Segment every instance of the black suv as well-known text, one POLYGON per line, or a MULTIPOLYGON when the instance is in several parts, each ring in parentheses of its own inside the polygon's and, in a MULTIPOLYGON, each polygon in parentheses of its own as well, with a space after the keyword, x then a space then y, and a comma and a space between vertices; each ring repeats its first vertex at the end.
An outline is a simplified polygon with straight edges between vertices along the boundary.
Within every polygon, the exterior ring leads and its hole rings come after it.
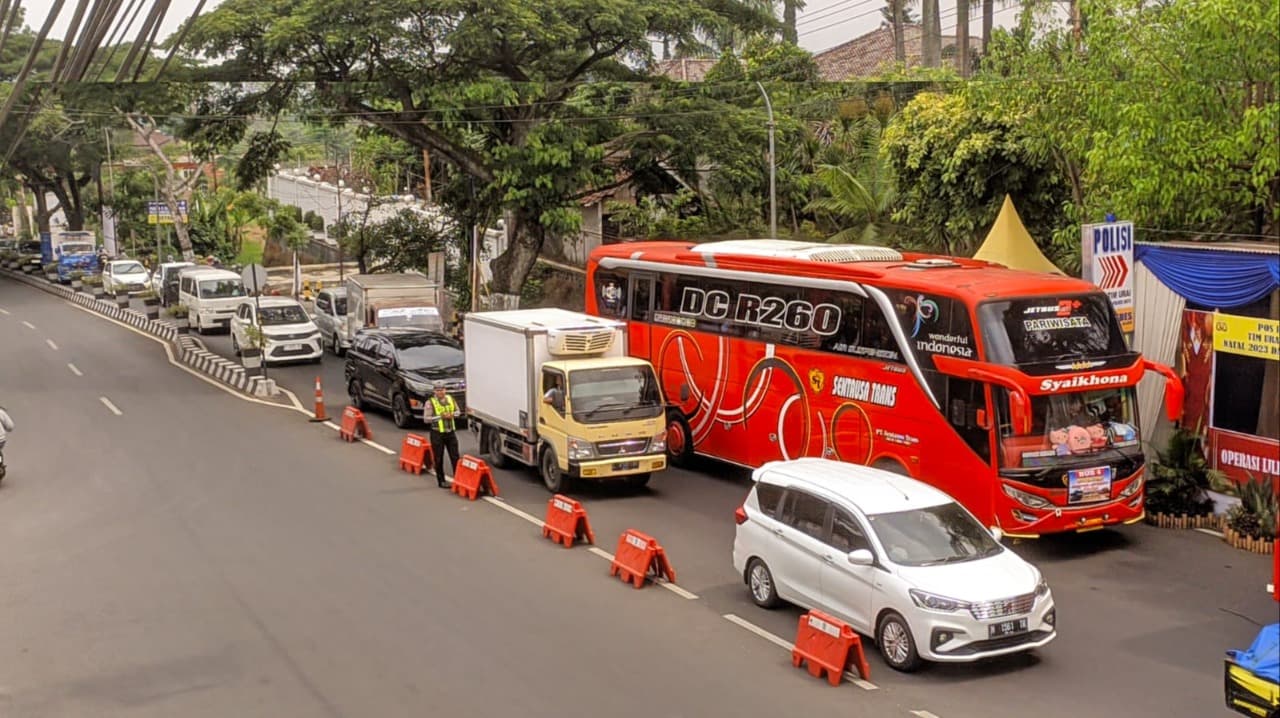
MULTIPOLYGON (((353 406, 362 410, 371 405, 389 409, 396 425, 402 429, 422 418, 425 405, 433 394, 433 383, 442 380, 462 413, 465 409, 464 355, 462 347, 457 341, 443 334, 424 330, 383 328, 362 330, 354 336, 345 367, 347 389, 353 406)), ((457 428, 462 428, 465 422, 459 419, 457 428)))

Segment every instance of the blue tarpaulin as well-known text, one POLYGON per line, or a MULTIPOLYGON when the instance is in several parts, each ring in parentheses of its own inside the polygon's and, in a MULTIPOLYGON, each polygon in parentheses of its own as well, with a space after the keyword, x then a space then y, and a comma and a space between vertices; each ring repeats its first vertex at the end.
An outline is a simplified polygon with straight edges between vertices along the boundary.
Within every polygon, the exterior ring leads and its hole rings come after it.
POLYGON ((1179 295, 1197 304, 1223 309, 1247 305, 1262 299, 1280 287, 1280 254, 1231 251, 1207 246, 1203 248, 1137 243, 1134 250, 1135 260, 1140 262, 1162 282, 1179 295))
POLYGON ((1280 622, 1263 627, 1256 637, 1250 648, 1245 651, 1231 651, 1230 654, 1237 664, 1254 675, 1274 683, 1280 683, 1280 622))

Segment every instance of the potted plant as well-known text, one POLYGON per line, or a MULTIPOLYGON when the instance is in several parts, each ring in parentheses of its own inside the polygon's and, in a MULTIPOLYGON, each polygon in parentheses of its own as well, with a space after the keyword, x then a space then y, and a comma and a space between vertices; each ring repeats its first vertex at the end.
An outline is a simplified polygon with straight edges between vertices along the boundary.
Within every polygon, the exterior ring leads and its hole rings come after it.
POLYGON ((1239 485, 1240 503, 1228 510, 1223 531, 1224 539, 1233 546, 1260 553, 1272 553, 1275 549, 1274 538, 1277 534, 1277 516, 1280 511, 1280 505, 1274 481, 1267 477, 1254 477, 1250 475, 1250 482, 1239 485))
POLYGON ((71 285, 73 289, 79 291, 83 285, 83 278, 86 274, 81 270, 73 270, 70 274, 71 285))
POLYGON ((59 265, 55 262, 54 262, 43 265, 44 274, 48 282, 57 283, 59 279, 57 270, 59 265))
POLYGON ((86 292, 92 294, 95 298, 100 299, 105 296, 105 292, 101 275, 95 274, 88 274, 81 279, 86 292))
POLYGON ((179 333, 184 334, 189 333, 189 308, 184 304, 179 303, 169 307, 165 310, 167 315, 172 318, 179 333))
POLYGON ((2 263, 5 268, 16 269, 17 267, 18 255, 16 251, 7 250, 0 254, 0 263, 2 263))
POLYGON ((1214 472, 1208 466, 1202 452, 1202 436, 1183 428, 1177 428, 1170 437, 1166 449, 1157 452, 1157 460, 1152 464, 1145 488, 1146 511, 1151 522, 1163 527, 1187 528, 1216 527, 1217 521, 1213 514, 1214 501, 1209 497, 1210 479, 1214 472))
POLYGON ((147 288, 138 294, 144 303, 147 318, 154 320, 159 318, 159 304, 160 302, 158 294, 151 288, 147 288))
POLYGON ((260 328, 255 325, 248 325, 245 329, 245 334, 247 345, 238 347, 245 369, 256 369, 263 366, 263 350, 265 346, 265 336, 260 328))

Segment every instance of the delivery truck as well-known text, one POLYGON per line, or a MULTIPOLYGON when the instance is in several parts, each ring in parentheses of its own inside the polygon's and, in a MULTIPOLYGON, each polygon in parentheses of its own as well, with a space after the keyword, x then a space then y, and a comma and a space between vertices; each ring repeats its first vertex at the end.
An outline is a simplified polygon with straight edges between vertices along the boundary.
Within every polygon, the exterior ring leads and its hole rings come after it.
POLYGON ((357 332, 366 327, 384 327, 395 326, 416 328, 445 333, 447 320, 451 317, 450 304, 445 287, 416 272, 405 273, 359 274, 347 276, 345 284, 347 301, 345 336, 338 337, 340 346, 347 347, 357 332))
POLYGON ((545 485, 551 492, 566 492, 573 481, 622 481, 638 488, 646 485, 652 473, 666 468, 666 409, 655 371, 648 361, 627 356, 625 323, 554 308, 468 313, 463 322, 466 340, 465 367, 470 427, 479 433, 479 446, 492 466, 500 468, 515 462, 538 469, 545 485))

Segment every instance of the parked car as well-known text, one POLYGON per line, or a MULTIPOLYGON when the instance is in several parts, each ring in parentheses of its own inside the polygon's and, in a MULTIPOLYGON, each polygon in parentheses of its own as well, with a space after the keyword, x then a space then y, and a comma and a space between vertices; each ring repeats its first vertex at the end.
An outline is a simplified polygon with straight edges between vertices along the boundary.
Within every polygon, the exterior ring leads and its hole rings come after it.
POLYGON ((318 364, 322 359, 323 353, 320 332, 299 302, 289 297, 262 297, 255 299, 246 299, 241 302, 230 322, 233 350, 239 356, 243 347, 253 345, 248 332, 252 326, 261 331, 263 343, 262 350, 263 361, 269 363, 293 361, 307 361, 318 364))
POLYGON ((323 289, 317 293, 313 320, 320 329, 326 346, 337 356, 342 356, 351 344, 346 337, 347 291, 345 287, 323 289))
POLYGON ((114 295, 122 291, 128 294, 144 291, 150 287, 151 273, 137 260, 126 259, 109 261, 103 269, 102 277, 104 290, 107 294, 114 295))
MULTIPOLYGON (((465 413, 465 379, 464 354, 460 344, 448 336, 435 332, 412 329, 375 329, 363 329, 355 335, 347 355, 345 377, 352 404, 358 409, 375 406, 390 410, 397 426, 403 428, 422 418, 425 405, 432 395, 434 382, 443 380, 461 412, 465 413)), ((458 420, 458 428, 465 426, 465 420, 458 420)))
POLYGON ((162 306, 169 306, 178 303, 178 292, 179 276, 182 270, 197 266, 191 262, 166 262, 159 265, 152 275, 152 288, 160 298, 162 306))
POLYGON ((874 637, 886 662, 896 670, 911 671, 925 660, 944 662, 970 661, 1042 647, 1056 637, 1056 611, 1050 589, 1038 570, 1008 549, 971 514, 943 492, 908 477, 850 463, 810 458, 767 463, 754 472, 755 485, 736 514, 733 566, 744 579, 756 604, 770 609, 783 601, 833 614, 860 633, 874 637))
POLYGON ((240 275, 230 271, 205 267, 192 267, 180 270, 178 296, 178 302, 188 307, 190 325, 197 333, 204 334, 208 329, 221 326, 229 327, 231 320, 247 293, 240 275))
POLYGON ((41 273, 43 265, 41 243, 35 240, 19 241, 18 248, 22 265, 28 265, 32 267, 34 272, 38 274, 41 273))

